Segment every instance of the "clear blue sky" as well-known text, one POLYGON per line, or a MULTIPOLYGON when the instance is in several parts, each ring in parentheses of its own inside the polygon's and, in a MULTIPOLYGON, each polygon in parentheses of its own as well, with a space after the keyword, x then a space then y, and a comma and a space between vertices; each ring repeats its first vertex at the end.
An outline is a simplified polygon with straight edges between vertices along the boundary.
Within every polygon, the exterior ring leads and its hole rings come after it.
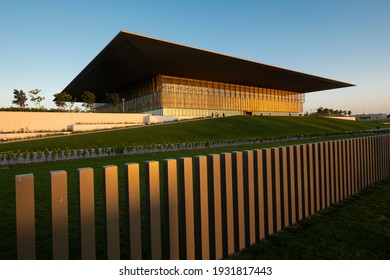
POLYGON ((25 1, 15 0, 0 0, 0 107, 11 107, 13 89, 22 89, 27 92, 38 87, 46 99, 43 106, 52 107, 53 94, 61 91, 109 42, 119 31, 123 30, 255 61, 351 83, 358 86, 348 88, 306 94, 305 111, 313 110, 321 106, 335 109, 350 110, 354 113, 390 113, 390 0, 237 0, 156 1, 78 0, 46 0, 25 1))

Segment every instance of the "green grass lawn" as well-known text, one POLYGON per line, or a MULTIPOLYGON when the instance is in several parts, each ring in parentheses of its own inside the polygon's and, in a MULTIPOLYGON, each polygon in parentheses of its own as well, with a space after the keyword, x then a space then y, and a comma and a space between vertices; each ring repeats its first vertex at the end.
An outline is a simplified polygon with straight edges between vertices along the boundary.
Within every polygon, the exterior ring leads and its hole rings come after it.
POLYGON ((390 178, 387 179, 372 186, 357 195, 351 197, 319 213, 300 222, 284 231, 270 236, 269 240, 261 242, 233 257, 237 259, 332 259, 377 259, 390 260, 390 178))
MULTIPOLYGON (((103 248, 102 205, 102 172, 101 167, 107 165, 118 165, 121 218, 121 234, 124 235, 123 198, 123 164, 131 162, 139 162, 141 169, 141 178, 143 178, 143 163, 148 160, 156 160, 161 161, 167 158, 178 158, 184 156, 204 155, 239 150, 261 148, 273 146, 311 142, 312 140, 262 144, 237 147, 227 147, 210 149, 129 156, 122 156, 107 158, 99 158, 37 164, 17 165, 0 169, 0 259, 16 259, 15 190, 15 175, 33 173, 35 177, 37 259, 51 259, 51 251, 50 176, 50 171, 59 170, 66 170, 68 174, 69 229, 70 259, 76 259, 80 257, 78 230, 79 221, 78 214, 78 197, 77 168, 92 167, 95 171, 95 190, 97 254, 102 257, 103 248)), ((286 136, 305 134, 320 134, 344 131, 368 129, 375 127, 376 123, 365 123, 316 118, 280 117, 232 117, 181 123, 175 123, 157 126, 150 126, 134 129, 129 129, 98 133, 4 144, 0 145, 1 151, 9 150, 26 149, 34 150, 38 149, 60 147, 71 147, 75 148, 102 145, 145 143, 145 141, 164 143, 204 139, 229 139, 255 137, 286 136)), ((140 194, 144 196, 143 189, 140 194)))
POLYGON ((111 147, 123 144, 129 146, 150 144, 179 143, 190 141, 222 140, 237 139, 276 137, 324 134, 371 129, 375 128, 378 125, 385 126, 377 122, 357 122, 343 120, 313 117, 272 117, 238 116, 236 117, 217 118, 185 122, 179 122, 161 125, 156 125, 87 134, 83 134, 53 138, 41 139, 19 142, 0 144, 0 152, 22 150, 39 150, 58 148, 80 148, 109 146, 111 147))

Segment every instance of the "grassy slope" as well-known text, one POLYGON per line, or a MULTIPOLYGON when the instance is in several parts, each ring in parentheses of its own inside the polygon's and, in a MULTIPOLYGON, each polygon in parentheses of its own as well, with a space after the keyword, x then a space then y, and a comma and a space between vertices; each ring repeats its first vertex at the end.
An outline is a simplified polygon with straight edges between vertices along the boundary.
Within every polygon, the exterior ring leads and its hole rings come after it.
POLYGON ((316 134, 356 130, 372 129, 379 123, 373 122, 354 122, 342 120, 310 117, 229 117, 227 118, 220 118, 168 124, 102 132, 90 134, 86 134, 11 143, 0 144, 0 152, 11 150, 31 150, 60 148, 80 148, 93 147, 97 146, 102 147, 106 145, 113 146, 124 144, 129 146, 139 144, 168 143, 176 142, 227 139, 279 136, 287 136, 307 134, 316 134))
POLYGON ((390 208, 389 204, 390 198, 390 178, 384 181, 376 184, 357 195, 343 201, 329 208, 310 218, 304 220, 280 233, 275 234, 266 241, 260 243, 235 256, 236 259, 381 259, 388 260, 390 256, 390 208))

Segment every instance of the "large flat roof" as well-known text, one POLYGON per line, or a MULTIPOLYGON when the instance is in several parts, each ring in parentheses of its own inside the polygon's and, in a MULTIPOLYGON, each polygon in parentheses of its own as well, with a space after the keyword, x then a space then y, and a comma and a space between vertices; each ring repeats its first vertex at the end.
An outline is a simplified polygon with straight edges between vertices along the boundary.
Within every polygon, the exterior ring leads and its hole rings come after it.
POLYGON ((108 92, 120 92, 136 84, 159 74, 184 78, 195 79, 242 85, 291 91, 304 93, 353 86, 352 84, 285 69, 260 63, 182 45, 123 31, 120 31, 106 47, 83 69, 63 91, 70 93, 75 97, 79 97, 86 90, 96 93, 98 101, 108 92))

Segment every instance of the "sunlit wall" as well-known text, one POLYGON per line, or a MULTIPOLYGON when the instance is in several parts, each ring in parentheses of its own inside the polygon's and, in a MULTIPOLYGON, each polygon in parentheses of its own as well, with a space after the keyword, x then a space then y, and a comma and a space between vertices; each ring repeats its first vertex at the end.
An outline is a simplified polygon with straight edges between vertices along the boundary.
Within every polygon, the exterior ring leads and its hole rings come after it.
MULTIPOLYGON (((209 116, 254 115, 297 115, 302 112, 304 100, 304 94, 295 92, 246 86, 207 81, 188 79, 158 75, 158 76, 138 84, 120 93, 125 99, 124 110, 128 112, 146 112, 158 115, 209 116)), ((101 106, 100 110, 109 110, 110 106, 101 106)))

